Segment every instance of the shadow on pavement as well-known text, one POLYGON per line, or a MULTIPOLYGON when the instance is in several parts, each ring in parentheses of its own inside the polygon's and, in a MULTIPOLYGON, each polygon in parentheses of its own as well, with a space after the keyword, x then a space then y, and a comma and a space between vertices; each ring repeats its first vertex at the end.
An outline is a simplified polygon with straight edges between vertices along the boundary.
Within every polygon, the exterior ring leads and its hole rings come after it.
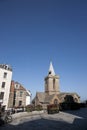
POLYGON ((9 130, 16 130, 14 129, 18 130, 20 129, 21 130, 54 130, 59 129, 59 130, 63 127, 67 127, 66 128, 70 126, 71 125, 65 122, 51 120, 45 119, 39 119, 37 120, 36 120, 25 122, 21 124, 17 125, 13 125, 15 126, 9 124, 8 126, 4 126, 0 128, 2 130, 6 130, 4 129, 9 130))
POLYGON ((71 114, 75 116, 78 116, 82 118, 87 119, 87 108, 82 108, 78 110, 75 110, 65 111, 65 113, 71 114))
POLYGON ((67 123, 67 122, 62 121, 58 121, 47 119, 45 119, 41 118, 43 119, 32 120, 34 121, 29 121, 22 123, 18 125, 10 125, 12 124, 5 125, 1 127, 0 126, 0 130, 87 130, 87 125, 85 124, 87 124, 85 119, 78 119, 76 118, 72 124, 67 123))

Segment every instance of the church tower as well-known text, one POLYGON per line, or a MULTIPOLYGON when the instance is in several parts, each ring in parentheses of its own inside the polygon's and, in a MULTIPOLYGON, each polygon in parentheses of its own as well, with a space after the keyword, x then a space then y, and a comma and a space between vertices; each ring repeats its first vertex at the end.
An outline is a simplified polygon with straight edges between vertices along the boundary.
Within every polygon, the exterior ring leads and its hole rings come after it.
POLYGON ((49 68, 48 75, 49 76, 45 77, 45 93, 49 94, 50 95, 55 94, 59 94, 60 93, 59 88, 59 76, 55 75, 55 72, 51 61, 50 63, 50 67, 49 68))

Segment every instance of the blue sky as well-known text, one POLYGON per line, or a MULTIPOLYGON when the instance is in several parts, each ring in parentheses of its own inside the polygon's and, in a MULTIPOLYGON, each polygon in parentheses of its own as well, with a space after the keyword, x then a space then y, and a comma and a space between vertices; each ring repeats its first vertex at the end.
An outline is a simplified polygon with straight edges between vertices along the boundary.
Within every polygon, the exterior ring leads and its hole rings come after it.
POLYGON ((60 91, 65 92, 77 92, 81 96, 81 100, 87 99, 87 1, 85 0, 0 0, 0 64, 10 64, 13 69, 13 75, 12 79, 19 82, 27 89, 31 90, 33 97, 37 91, 44 91, 44 77, 47 76, 49 67, 50 61, 52 61, 54 67, 55 73, 60 76, 60 91))

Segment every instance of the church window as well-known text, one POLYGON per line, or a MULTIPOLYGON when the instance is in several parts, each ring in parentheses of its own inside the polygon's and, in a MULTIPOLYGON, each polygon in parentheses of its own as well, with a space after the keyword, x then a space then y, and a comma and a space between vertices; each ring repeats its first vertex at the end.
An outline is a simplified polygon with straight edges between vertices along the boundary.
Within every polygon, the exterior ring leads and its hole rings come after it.
POLYGON ((58 100, 56 98, 54 101, 54 104, 58 104, 58 100))
POLYGON ((45 85, 47 92, 48 90, 48 82, 49 81, 45 80, 45 85))
POLYGON ((55 89, 55 79, 53 79, 53 89, 55 89))

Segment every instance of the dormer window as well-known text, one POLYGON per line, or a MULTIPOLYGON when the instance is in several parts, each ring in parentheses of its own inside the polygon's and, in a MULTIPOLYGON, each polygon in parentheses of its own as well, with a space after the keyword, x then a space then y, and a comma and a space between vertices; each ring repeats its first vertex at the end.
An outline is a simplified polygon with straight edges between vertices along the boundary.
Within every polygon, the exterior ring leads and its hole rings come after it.
POLYGON ((5 65, 5 69, 7 69, 7 65, 5 65))
POLYGON ((15 84, 15 89, 19 89, 19 84, 15 84))

